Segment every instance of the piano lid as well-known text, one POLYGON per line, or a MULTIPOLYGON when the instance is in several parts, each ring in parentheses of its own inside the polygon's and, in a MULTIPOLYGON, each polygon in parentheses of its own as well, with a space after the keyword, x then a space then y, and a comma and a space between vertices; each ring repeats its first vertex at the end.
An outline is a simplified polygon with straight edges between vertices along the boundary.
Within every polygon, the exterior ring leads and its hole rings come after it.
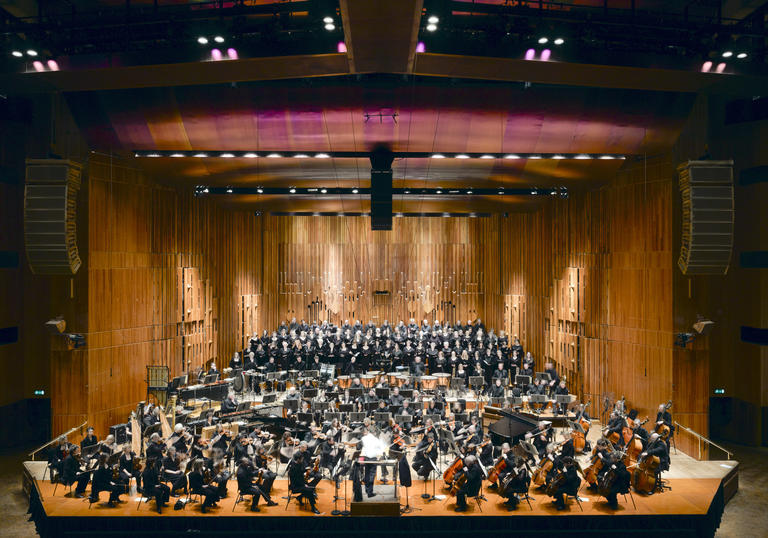
POLYGON ((494 441, 495 444, 506 442, 513 444, 523 438, 525 434, 537 428, 539 423, 535 420, 516 412, 503 409, 499 410, 502 417, 488 427, 489 432, 498 436, 494 441))

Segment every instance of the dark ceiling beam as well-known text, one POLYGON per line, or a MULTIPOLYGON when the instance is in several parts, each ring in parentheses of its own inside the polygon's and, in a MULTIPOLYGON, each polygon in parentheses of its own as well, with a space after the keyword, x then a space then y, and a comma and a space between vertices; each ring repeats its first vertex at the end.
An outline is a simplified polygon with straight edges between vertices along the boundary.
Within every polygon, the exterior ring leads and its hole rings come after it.
POLYGON ((340 0, 340 8, 346 45, 350 59, 351 71, 361 73, 405 73, 410 71, 413 65, 421 18, 423 0, 340 0))
POLYGON ((425 53, 421 53, 416 55, 413 74, 427 76, 504 81, 515 81, 545 84, 611 88, 639 90, 693 93, 697 92, 747 96, 764 94, 768 86, 767 78, 746 75, 705 73, 691 70, 677 70, 556 62, 532 61, 517 59, 467 56, 425 53))
POLYGON ((346 54, 325 54, 279 57, 254 58, 234 60, 123 67, 100 69, 49 72, 13 73, 0 75, 0 91, 7 93, 21 92, 86 91, 216 84, 347 75, 349 70, 346 54))

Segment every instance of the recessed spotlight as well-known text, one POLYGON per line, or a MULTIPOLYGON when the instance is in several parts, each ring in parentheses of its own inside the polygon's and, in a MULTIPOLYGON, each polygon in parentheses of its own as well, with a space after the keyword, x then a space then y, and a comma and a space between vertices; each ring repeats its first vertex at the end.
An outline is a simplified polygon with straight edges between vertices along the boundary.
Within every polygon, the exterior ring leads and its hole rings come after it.
POLYGON ((541 44, 545 44, 549 41, 547 37, 542 37, 538 39, 538 43, 541 44))
POLYGON ((494 156, 489 154, 485 154, 480 157, 482 159, 493 159, 494 157, 494 156))
POLYGON ((503 158, 508 159, 518 159, 520 158, 519 155, 515 154, 508 154, 503 158))
POLYGON ((15 50, 11 52, 14 57, 22 57, 23 55, 23 53, 21 51, 15 50))
POLYGON ((255 153, 249 152, 250 153, 245 153, 244 156, 246 158, 256 158, 259 156, 255 153))
POLYGON ((318 158, 329 158, 329 155, 326 153, 318 153, 313 157, 318 158))
POLYGON ((399 217, 403 217, 403 213, 399 212, 394 214, 396 215, 394 216, 399 217))
POLYGON ((550 195, 555 196, 557 193, 557 191, 553 189, 553 190, 550 191, 550 195))
POLYGON ((28 56, 36 57, 38 54, 36 50, 32 49, 28 49, 26 52, 28 56))
POLYGON ((331 31, 335 30, 335 25, 332 23, 328 23, 324 25, 324 27, 327 31, 331 31))
POLYGON ((580 160, 591 159, 591 156, 587 154, 580 154, 575 156, 575 159, 580 160))
POLYGON ((469 157, 468 155, 464 154, 457 154, 455 157, 455 158, 460 159, 468 159, 469 157))
POLYGON ((227 187, 226 191, 228 194, 232 194, 233 193, 233 189, 231 187, 227 187))
POLYGON ((214 37, 214 41, 217 43, 223 43, 225 40, 223 36, 218 35, 214 37))
POLYGON ((197 38, 197 42, 202 45, 208 44, 209 40, 205 37, 203 36, 201 36, 197 38))
POLYGON ((436 159, 441 159, 445 158, 445 156, 441 154, 435 154, 431 155, 431 158, 436 159))
POLYGON ((471 190, 467 190, 466 192, 467 194, 471 194, 474 192, 471 190))
POLYGON ((604 160, 610 160, 614 159, 614 156, 612 155, 601 155, 599 158, 599 159, 604 160))
POLYGON ((530 155, 529 154, 528 159, 540 159, 542 158, 541 155, 530 155))
POLYGON ((204 193, 209 193, 209 191, 208 187, 205 187, 203 190, 204 193))
POLYGON ((531 189, 530 193, 531 195, 535 195, 537 194, 537 190, 535 189, 531 189))
POLYGON ((352 193, 355 194, 359 193, 358 192, 358 189, 354 188, 353 190, 352 188, 352 193))
POLYGON ((334 21, 333 17, 327 16, 323 18, 323 22, 326 24, 332 24, 334 21))
POLYGON ((146 155, 148 156, 146 157, 157 158, 155 157, 160 157, 160 155, 156 153, 150 153, 146 155))
POLYGON ((308 155, 306 154, 296 154, 295 153, 294 158, 308 158, 308 155))
POLYGON ((429 24, 426 26, 426 30, 430 32, 435 32, 437 29, 437 25, 435 24, 429 24))
POLYGON ((438 189, 436 191, 437 194, 442 194, 442 190, 438 189))
POLYGON ((292 194, 296 193, 296 189, 292 187, 292 188, 289 189, 289 192, 292 194))
POLYGON ((734 55, 732 51, 726 51, 722 53, 722 57, 724 58, 728 58, 734 55))
POLYGON ((503 190, 499 190, 498 193, 499 195, 503 195, 504 193, 504 191, 503 190))
POLYGON ((324 194, 328 193, 327 192, 327 189, 324 188, 319 191, 324 194))
POLYGON ((446 212, 445 212, 441 215, 445 218, 450 217, 450 213, 446 212))
POLYGON ((276 153, 271 153, 267 155, 267 158, 281 158, 282 156, 280 154, 276 153))
POLYGON ((552 159, 560 160, 566 158, 562 155, 558 154, 552 156, 552 159))
POLYGON ((739 59, 743 59, 747 58, 748 54, 746 52, 742 52, 737 55, 738 60, 739 59))
POLYGON ((428 18, 428 23, 432 24, 436 24, 439 22, 439 18, 436 16, 433 15, 428 18))
POLYGON ((405 190, 404 193, 406 194, 410 194, 411 191, 409 190, 405 190))
POLYGON ((181 153, 174 153, 170 155, 172 156, 170 157, 178 158, 185 157, 185 155, 181 153))
POLYGON ((556 45, 560 45, 564 44, 565 40, 562 38, 557 38, 552 42, 556 45))
POLYGON ((234 154, 230 153, 224 153, 220 155, 223 158, 233 158, 234 156, 234 154))
POLYGON ((195 156, 193 157, 202 158, 207 157, 207 154, 205 153, 197 153, 193 155, 195 156))
POLYGON ((263 192, 263 188, 259 187, 257 189, 257 193, 262 194, 263 192))

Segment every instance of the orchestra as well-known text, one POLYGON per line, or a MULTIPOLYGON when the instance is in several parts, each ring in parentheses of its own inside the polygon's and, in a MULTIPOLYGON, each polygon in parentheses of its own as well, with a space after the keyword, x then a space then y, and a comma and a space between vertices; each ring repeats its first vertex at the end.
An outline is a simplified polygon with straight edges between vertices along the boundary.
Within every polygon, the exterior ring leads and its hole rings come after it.
MULTIPOLYGON (((377 462, 393 458, 405 461, 421 481, 438 480, 442 471, 447 495, 456 496, 456 512, 468 510, 467 498, 477 497, 485 480, 507 509, 514 510, 532 487, 541 489, 561 511, 583 482, 615 509, 618 495, 632 490, 646 495, 664 491, 661 475, 669 469, 670 440, 673 435, 671 403, 661 404, 650 430, 623 398, 615 404, 604 427, 592 430, 599 435, 593 447, 588 438, 592 422, 588 403, 579 403, 570 395, 566 378, 548 361, 538 373, 535 360, 515 336, 510 347, 505 333, 486 332, 481 322, 443 326, 437 322, 382 324, 311 325, 293 320, 271 334, 253 335, 246 348, 235 353, 217 384, 227 387, 224 398, 195 413, 183 405, 144 404, 134 415, 137 431, 118 443, 112 433, 100 442, 90 427, 78 445, 70 445, 65 438, 53 440, 47 454, 52 479, 74 488, 73 497, 83 498, 91 482, 91 498, 97 501, 99 492, 109 491, 108 507, 120 502, 120 494, 136 491, 155 502, 158 513, 171 496, 200 497, 202 514, 215 509, 228 494, 228 483, 235 479, 240 496, 251 496, 251 510, 258 513, 262 497, 268 507, 276 505, 270 496, 281 465, 291 494, 319 515, 317 490, 323 480, 349 479, 370 498, 376 497, 374 484, 387 481, 388 469, 377 462), (527 413, 535 425, 516 439, 493 437, 482 417, 493 409, 527 413), (277 417, 258 415, 259 400, 272 395, 277 417), (243 375, 241 389, 233 389, 233 378, 243 375), (553 421, 562 416, 566 424, 553 427, 553 421)), ((214 364, 200 376, 219 373, 214 364)))

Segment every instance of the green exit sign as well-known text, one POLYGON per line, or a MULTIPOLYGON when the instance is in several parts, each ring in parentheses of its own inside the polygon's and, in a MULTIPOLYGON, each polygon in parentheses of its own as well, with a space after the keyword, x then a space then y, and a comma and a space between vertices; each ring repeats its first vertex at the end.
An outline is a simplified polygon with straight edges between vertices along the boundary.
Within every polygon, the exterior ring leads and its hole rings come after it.
POLYGON ((714 394, 718 395, 722 395, 725 394, 725 389, 723 388, 718 388, 714 389, 714 394))

